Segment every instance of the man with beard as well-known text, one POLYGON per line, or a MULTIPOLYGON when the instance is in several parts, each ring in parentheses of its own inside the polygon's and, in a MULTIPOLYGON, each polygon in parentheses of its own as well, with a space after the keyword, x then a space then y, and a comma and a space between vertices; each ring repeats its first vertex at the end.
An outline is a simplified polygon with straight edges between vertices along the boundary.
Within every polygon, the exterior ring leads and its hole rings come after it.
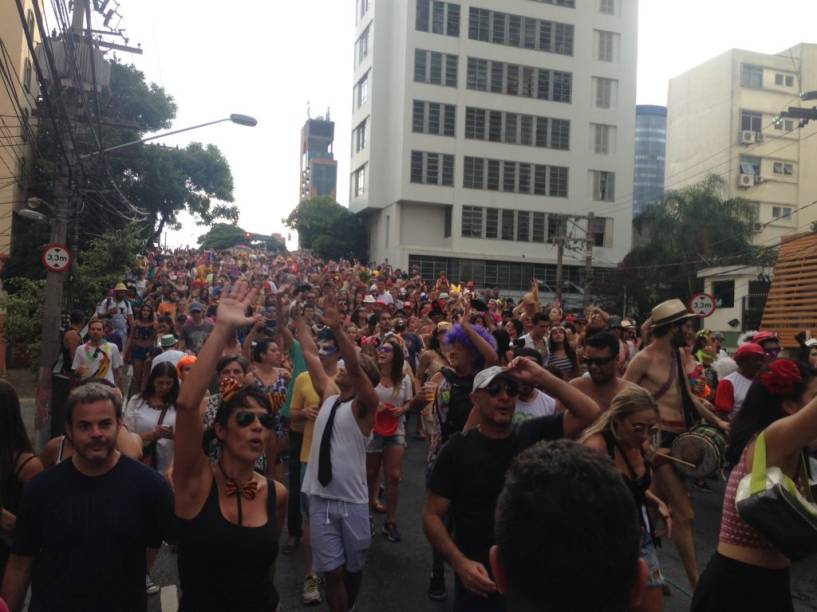
POLYGON ((2 597, 8 602, 11 612, 21 612, 29 585, 32 595, 28 610, 35 612, 58 610, 68 612, 144 612, 147 607, 145 586, 146 548, 158 549, 163 541, 172 541, 171 530, 174 521, 173 496, 168 482, 153 470, 121 454, 115 446, 122 419, 121 397, 112 389, 99 383, 89 383, 75 389, 69 396, 66 409, 66 434, 75 452, 72 457, 32 479, 24 491, 19 510, 9 559, 2 587, 2 597))
MULTIPOLYGON (((693 394, 684 368, 683 347, 691 342, 693 334, 691 319, 696 315, 690 314, 681 300, 673 299, 660 304, 653 309, 650 318, 650 327, 654 341, 636 355, 627 369, 623 379, 639 385, 652 393, 659 406, 660 446, 667 455, 674 440, 682 433, 689 430, 701 416, 723 430, 728 431, 728 423, 716 416, 709 403, 693 394)), ((694 513, 684 482, 669 463, 655 465, 655 481, 659 496, 668 501, 672 511, 673 525, 673 537, 693 589, 697 586, 699 574, 692 529, 694 513)))
POLYGON ((595 400, 602 411, 607 411, 612 400, 618 393, 634 384, 619 377, 618 372, 618 356, 620 348, 620 342, 614 335, 608 332, 600 332, 586 338, 583 361, 587 369, 587 374, 572 380, 570 384, 595 400))

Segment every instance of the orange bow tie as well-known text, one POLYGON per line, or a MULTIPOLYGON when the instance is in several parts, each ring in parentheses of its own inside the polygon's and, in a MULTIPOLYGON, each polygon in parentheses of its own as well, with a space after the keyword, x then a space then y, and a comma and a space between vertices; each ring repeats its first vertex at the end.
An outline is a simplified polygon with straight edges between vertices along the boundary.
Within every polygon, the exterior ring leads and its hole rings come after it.
POLYGON ((231 478, 226 478, 225 490, 226 496, 240 495, 250 500, 254 500, 257 494, 258 488, 258 484, 255 480, 250 480, 240 485, 237 481, 231 478))

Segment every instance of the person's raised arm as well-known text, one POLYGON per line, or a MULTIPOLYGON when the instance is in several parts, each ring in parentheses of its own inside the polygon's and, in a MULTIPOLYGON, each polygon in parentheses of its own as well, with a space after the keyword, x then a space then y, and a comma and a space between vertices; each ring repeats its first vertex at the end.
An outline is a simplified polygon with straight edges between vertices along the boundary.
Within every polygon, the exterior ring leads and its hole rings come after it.
POLYGON ((317 346, 313 337, 311 330, 303 318, 299 316, 296 320, 295 327, 297 338, 301 346, 303 352, 304 360, 307 366, 313 387, 322 401, 329 397, 338 393, 338 390, 332 379, 328 376, 320 360, 317 346))
POLYGON ((817 398, 814 398, 801 409, 792 415, 780 419, 769 425, 764 434, 767 448, 767 465, 783 466, 793 456, 798 454, 817 439, 817 398))
POLYGON ((511 363, 509 368, 514 376, 519 380, 542 388, 544 392, 553 397, 565 407, 563 426, 565 438, 575 438, 598 418, 601 412, 599 406, 594 400, 571 384, 557 377, 529 359, 522 357, 518 357, 511 363))
POLYGON ((379 398, 375 392, 371 381, 362 368, 358 359, 356 347, 343 330, 341 324, 342 318, 336 306, 333 296, 327 296, 322 317, 323 321, 332 331, 335 336, 345 368, 356 391, 356 401, 351 405, 358 420, 362 420, 367 427, 373 427, 376 410, 380 402, 379 398))
POLYGON ((281 344, 280 348, 284 353, 288 352, 294 343, 294 337, 288 327, 283 305, 282 297, 289 287, 284 284, 276 294, 276 327, 281 344))
POLYGON ((252 345, 264 324, 263 319, 258 319, 253 325, 242 343, 242 356, 252 363, 252 345))
POLYGON ((189 494, 195 494, 195 488, 200 485, 207 468, 207 459, 202 449, 203 426, 199 408, 211 381, 215 368, 224 348, 240 327, 254 324, 256 319, 245 315, 248 307, 256 297, 257 290, 249 288, 246 282, 239 280, 228 294, 220 299, 215 326, 203 345, 196 362, 186 377, 179 393, 175 407, 176 411, 174 473, 177 494, 188 488, 189 494))
POLYGON ((470 305, 466 308, 460 323, 461 326, 466 333, 477 350, 483 358, 485 362, 484 368, 499 364, 499 356, 495 348, 476 331, 473 325, 469 323, 470 311, 470 305))

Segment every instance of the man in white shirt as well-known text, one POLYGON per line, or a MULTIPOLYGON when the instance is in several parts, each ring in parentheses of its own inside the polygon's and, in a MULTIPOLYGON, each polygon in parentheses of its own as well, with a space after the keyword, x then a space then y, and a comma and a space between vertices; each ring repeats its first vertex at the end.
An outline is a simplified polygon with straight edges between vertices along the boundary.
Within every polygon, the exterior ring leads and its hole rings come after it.
POLYGON ((122 373, 123 360, 120 352, 116 345, 105 340, 103 322, 99 320, 93 320, 89 325, 90 340, 76 349, 72 366, 73 373, 77 382, 104 379, 117 386, 123 394, 125 392, 122 373))
POLYGON ((543 359, 543 363, 546 363, 549 353, 547 337, 550 325, 550 322, 547 314, 543 312, 536 312, 533 318, 533 326, 529 333, 522 336, 520 340, 524 341, 525 348, 530 348, 539 352, 543 359))
POLYGON ((186 354, 184 351, 178 350, 179 340, 172 334, 167 334, 160 337, 160 345, 162 352, 152 359, 151 368, 151 372, 159 363, 166 362, 172 363, 175 366, 186 354))
MULTIPOLYGON (((556 410, 556 400, 532 385, 519 382, 519 394, 517 395, 513 419, 514 425, 530 419, 554 414, 556 410)), ((542 357, 537 350, 524 347, 515 351, 515 356, 526 358, 542 367, 542 357)))
POLYGON ((124 315, 127 318, 129 326, 133 321, 133 312, 131 304, 127 299, 127 288, 124 283, 120 282, 113 288, 113 295, 105 298, 98 305, 96 311, 97 318, 108 318, 113 314, 111 309, 116 309, 116 314, 124 315))
POLYGON ((366 475, 366 450, 374 425, 379 399, 374 390, 380 378, 376 364, 363 354, 358 355, 354 346, 341 327, 342 318, 331 296, 327 296, 322 317, 323 323, 332 330, 343 358, 334 380, 328 376, 320 360, 311 331, 302 318, 297 322, 297 331, 314 388, 323 402, 315 421, 309 461, 301 490, 309 496, 309 507, 312 550, 315 570, 325 575, 326 597, 330 612, 346 612, 354 608, 371 539, 369 520, 369 500, 366 475))

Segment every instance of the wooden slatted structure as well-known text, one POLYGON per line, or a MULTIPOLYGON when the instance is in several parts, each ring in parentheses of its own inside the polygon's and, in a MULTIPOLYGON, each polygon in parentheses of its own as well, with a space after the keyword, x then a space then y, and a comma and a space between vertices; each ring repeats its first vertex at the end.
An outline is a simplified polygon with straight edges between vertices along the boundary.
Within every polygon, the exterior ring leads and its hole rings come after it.
POLYGON ((796 348, 799 346, 794 336, 803 331, 810 331, 811 335, 817 336, 817 233, 795 235, 783 238, 762 320, 761 329, 778 332, 784 348, 796 348))

